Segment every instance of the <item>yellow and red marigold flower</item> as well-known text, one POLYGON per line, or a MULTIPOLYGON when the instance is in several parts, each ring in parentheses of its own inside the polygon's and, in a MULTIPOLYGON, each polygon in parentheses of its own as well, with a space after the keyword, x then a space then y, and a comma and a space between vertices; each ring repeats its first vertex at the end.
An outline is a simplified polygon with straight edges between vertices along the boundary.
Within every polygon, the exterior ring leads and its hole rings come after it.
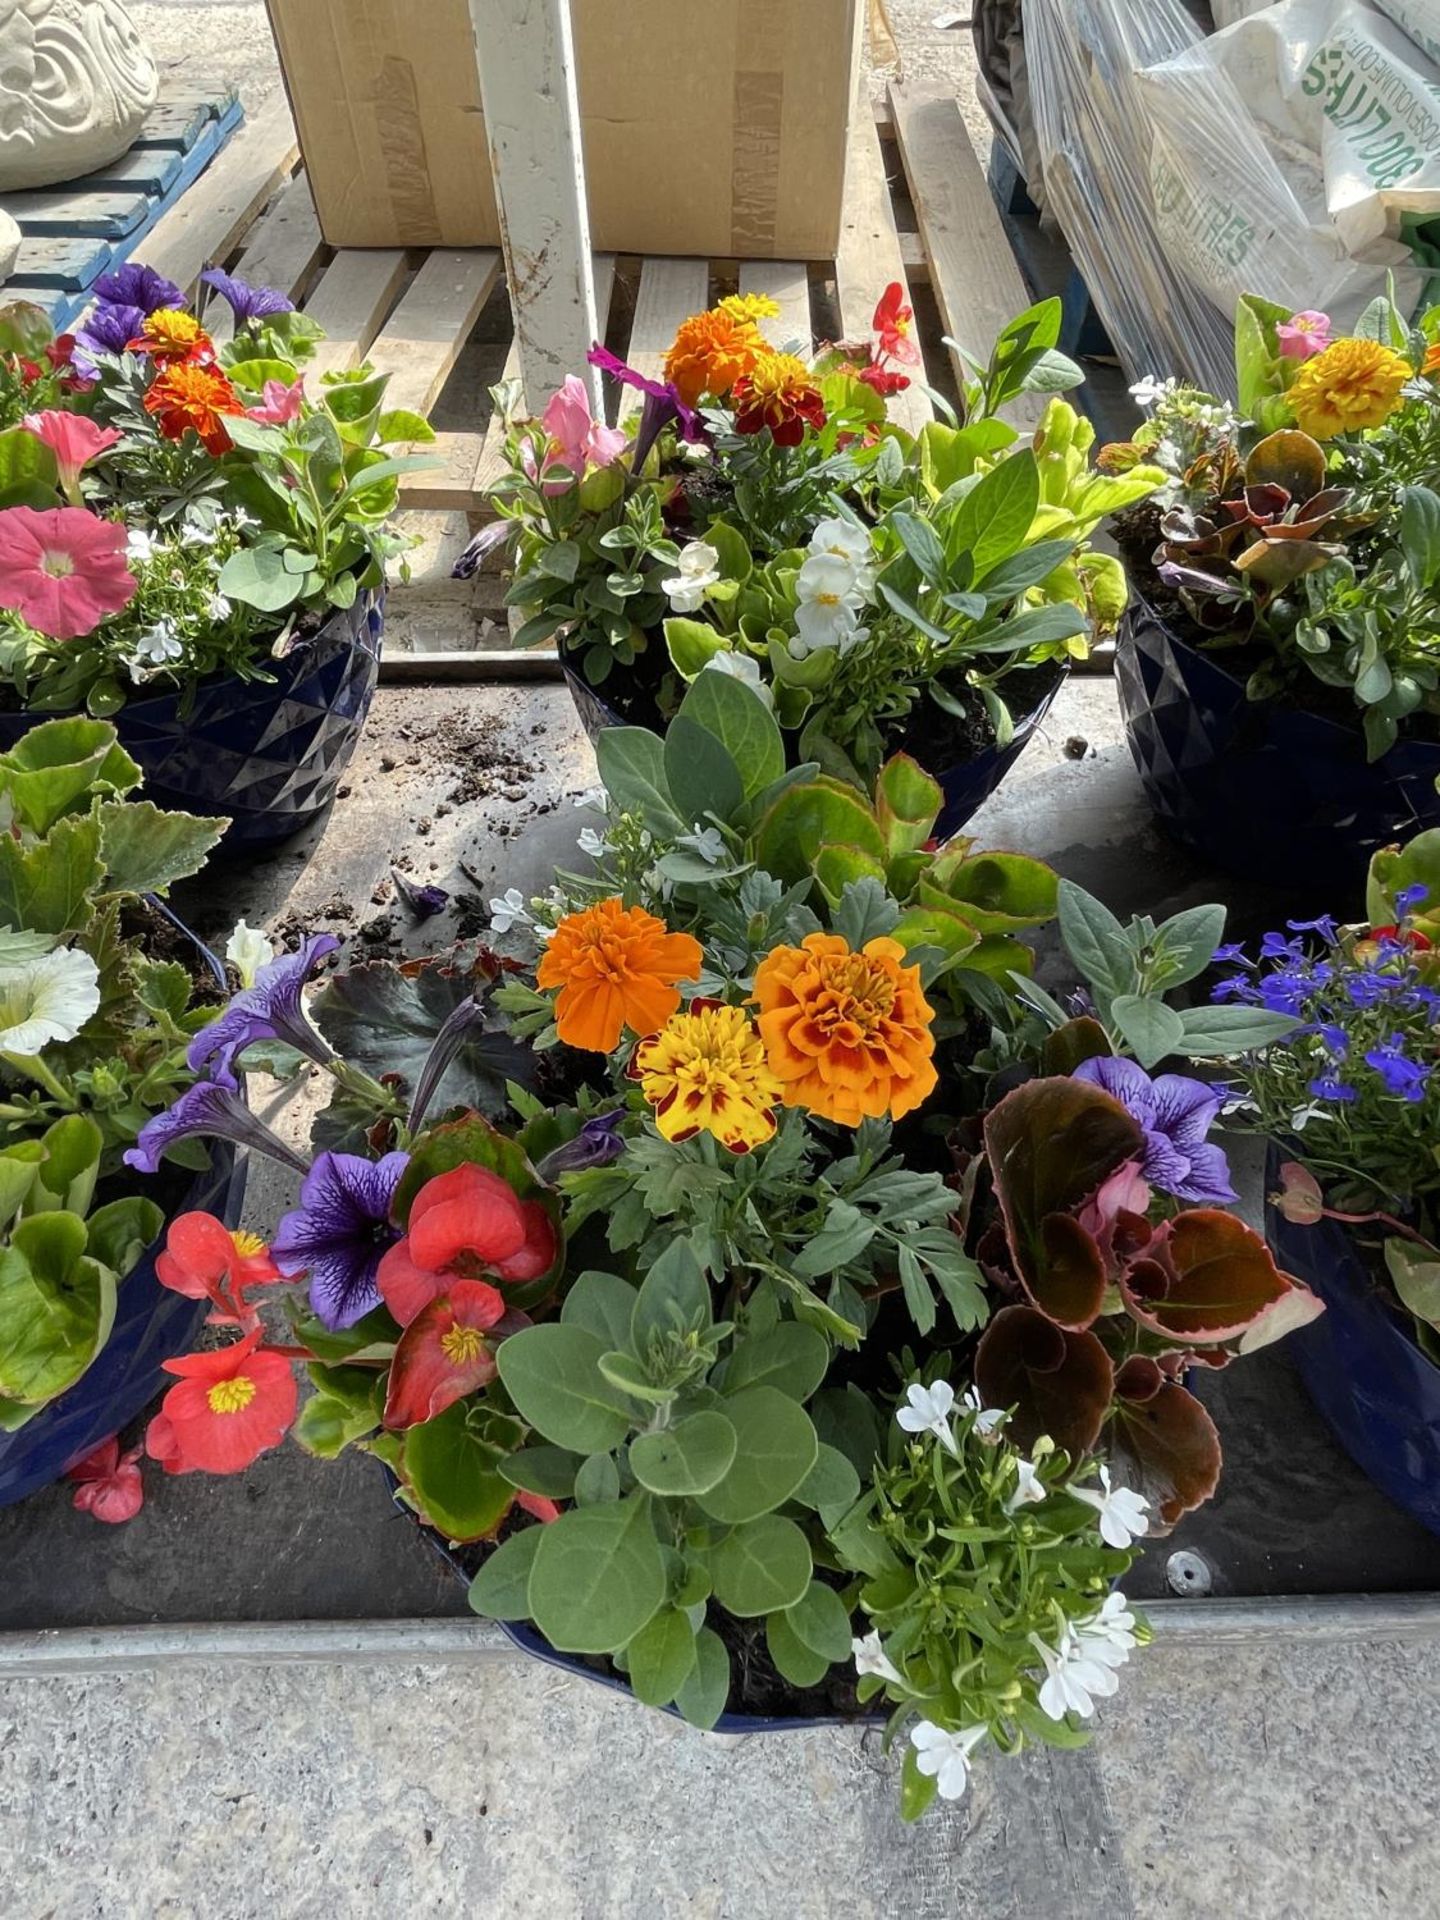
POLYGON ((128 350, 145 353, 162 366, 181 361, 213 361, 215 354, 213 341, 195 316, 179 308, 162 308, 148 314, 139 333, 128 344, 128 350))
POLYGON ((775 1108, 781 1097, 781 1084, 768 1064, 763 1043, 744 1009, 714 1001, 695 1000, 688 1011, 674 1014, 661 1031, 638 1043, 629 1069, 655 1113, 656 1126, 666 1139, 679 1144, 703 1130, 712 1134, 733 1154, 747 1153, 775 1135, 775 1108))
POLYGON ((1302 365, 1287 395, 1300 429, 1322 442, 1345 432, 1374 428, 1384 423, 1400 403, 1402 389, 1413 373, 1409 362, 1391 348, 1369 339, 1349 338, 1338 340, 1302 365))
POLYGON ((919 1107, 935 1088, 933 1012, 922 991, 918 967, 905 964, 905 949, 891 938, 875 938, 857 953, 838 934, 814 933, 799 947, 778 947, 763 960, 755 975, 754 998, 760 1009, 758 1025, 770 1066, 781 1082, 783 1102, 851 1127, 867 1117, 898 1119, 919 1107))
POLYGON ((541 989, 559 989, 556 1005, 557 1029, 562 1042, 582 1050, 609 1053, 617 1046, 626 1030, 643 1037, 659 1030, 682 1003, 676 982, 698 978, 704 956, 699 944, 690 934, 670 932, 662 921, 639 907, 626 908, 618 897, 610 897, 559 921, 536 973, 541 989))
POLYGON ((229 451, 232 443, 224 424, 225 417, 242 414, 245 406, 228 377, 218 368, 201 362, 177 361, 165 366, 144 395, 144 408, 155 417, 162 436, 179 441, 192 428, 213 456, 229 451))
POLYGON ((736 411, 735 426, 740 433, 757 433, 767 427, 776 445, 798 446, 807 426, 818 429, 824 426, 826 417, 820 391, 804 362, 794 355, 767 351, 758 357, 749 372, 737 379, 730 395, 736 411))
POLYGON ((680 326, 665 361, 664 374, 687 406, 695 407, 705 395, 718 399, 728 396, 739 378, 748 373, 758 358, 769 350, 752 314, 735 312, 723 304, 687 318, 680 326))

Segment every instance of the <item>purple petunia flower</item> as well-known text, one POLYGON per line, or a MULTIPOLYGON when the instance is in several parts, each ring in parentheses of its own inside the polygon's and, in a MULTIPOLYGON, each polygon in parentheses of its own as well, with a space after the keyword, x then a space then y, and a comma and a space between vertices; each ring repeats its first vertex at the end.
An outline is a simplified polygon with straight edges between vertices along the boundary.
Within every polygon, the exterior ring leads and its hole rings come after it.
POLYGON ((122 1155, 126 1165, 150 1175, 158 1171, 164 1154, 176 1143, 191 1137, 227 1139, 244 1148, 250 1148, 304 1173, 308 1164, 249 1110, 235 1087, 202 1081, 183 1092, 167 1111, 152 1118, 141 1131, 134 1146, 122 1155))
POLYGON ((276 289, 253 286, 217 268, 210 268, 201 273, 200 280, 220 294, 230 306, 237 326, 275 314, 294 310, 293 302, 276 289))
POLYGON ((271 1255, 280 1271, 291 1279, 310 1275, 310 1306, 324 1325, 334 1332, 348 1328, 381 1303, 376 1276, 381 1257, 401 1236, 389 1218, 392 1199, 410 1156, 398 1151, 375 1161, 351 1154, 328 1152, 320 1154, 301 1186, 298 1208, 282 1217, 271 1242, 271 1255))
POLYGON ((450 900, 449 892, 437 885, 415 882, 392 865, 391 877, 397 894, 404 905, 418 919, 428 919, 446 910, 450 900))
POLYGON ((1365 1062, 1381 1077, 1387 1092, 1413 1104, 1423 1100, 1431 1068, 1409 1058, 1403 1051, 1403 1034, 1393 1033, 1386 1044, 1365 1052, 1365 1062))
POLYGON ((112 305, 136 307, 146 316, 160 309, 185 308, 187 303, 179 287, 150 267, 138 262, 125 262, 110 273, 100 276, 94 284, 93 291, 98 300, 112 305))
POLYGON ((610 1164, 624 1152, 625 1144, 621 1131, 629 1115, 623 1107, 587 1120, 575 1138, 555 1149, 541 1160, 535 1171, 543 1181, 552 1182, 562 1173, 581 1171, 610 1164))
POLYGON ((646 396, 631 455, 631 472, 639 473, 660 433, 673 422, 678 423, 682 439, 695 444, 706 438, 697 413, 685 403, 673 383, 650 379, 597 342, 587 356, 589 363, 646 396))
POLYGON ((96 369, 90 356, 97 352, 119 356, 144 325, 147 316, 140 306, 100 302, 93 306, 75 333, 74 365, 80 372, 93 375, 96 369))
POLYGON ((1214 1087, 1182 1075, 1164 1074, 1152 1079, 1135 1061, 1110 1057, 1086 1060, 1073 1076, 1097 1085, 1121 1103, 1143 1129, 1145 1148, 1142 1174, 1153 1186, 1182 1200, 1200 1204, 1225 1204, 1238 1198, 1231 1185, 1227 1160, 1222 1150, 1205 1139, 1220 1110, 1221 1096, 1214 1087))
POLYGON ((258 969, 252 986, 237 993, 221 1016, 194 1036, 187 1052, 187 1062, 194 1072, 208 1074, 224 1086, 238 1087, 236 1060, 254 1042, 273 1039, 285 1042, 303 1055, 323 1065, 335 1057, 304 1015, 301 993, 321 960, 338 950, 341 941, 330 934, 311 935, 298 951, 282 955, 258 969))

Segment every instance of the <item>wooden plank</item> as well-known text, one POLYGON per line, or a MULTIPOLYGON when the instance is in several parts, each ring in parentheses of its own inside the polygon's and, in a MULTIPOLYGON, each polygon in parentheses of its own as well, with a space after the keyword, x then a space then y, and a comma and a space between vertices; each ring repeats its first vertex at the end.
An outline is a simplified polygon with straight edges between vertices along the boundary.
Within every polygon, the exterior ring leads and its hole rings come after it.
MULTIPOLYGON (((948 335, 962 343, 970 354, 983 362, 1002 327, 1032 303, 955 98, 929 90, 895 85, 889 90, 897 137, 931 271, 932 288, 948 335)), ((1035 426, 1046 406, 1045 396, 1025 394, 1010 408, 1015 424, 1035 426)), ((957 380, 967 376, 952 348, 957 380)))
POLYGON ((741 292, 768 295, 780 308, 778 316, 761 320, 761 329, 775 347, 794 350, 808 358, 814 348, 807 269, 804 263, 773 261, 740 263, 739 282, 741 292))
POLYGON ((379 678, 384 683, 430 684, 505 681, 555 680, 561 678, 561 666, 555 649, 455 649, 405 653, 387 648, 380 661, 379 678))
POLYGON ((341 250, 304 303, 304 309, 328 335, 305 368, 311 390, 317 390, 324 373, 345 371, 361 362, 380 330, 409 271, 403 249, 341 250))
POLYGON ((370 357, 377 368, 391 374, 385 405, 390 408, 405 408, 426 416, 434 404, 500 274, 500 255, 493 249, 433 249, 372 348, 370 357))
POLYGON ((30 288, 81 295, 115 259, 115 248, 105 239, 66 235, 50 236, 29 234, 22 235, 17 262, 11 282, 7 284, 7 298, 28 298, 30 288))
POLYGON ((289 108, 282 89, 277 93, 235 137, 225 151, 223 160, 209 169, 151 231, 145 246, 145 261, 184 289, 191 289, 202 267, 229 255, 258 212, 292 170, 299 153, 289 108))
POLYGON ((138 191, 100 193, 68 186, 6 195, 5 208, 20 226, 22 233, 40 235, 74 235, 120 240, 141 224, 150 206, 145 193, 138 191))
MULTIPOLYGON (((853 114, 847 160, 842 230, 836 258, 836 282, 842 330, 846 340, 863 341, 870 337, 875 306, 888 285, 898 281, 910 295, 880 143, 865 93, 866 77, 862 71, 857 111, 853 114)), ((926 396, 914 387, 887 401, 889 416, 899 425, 914 433, 933 415, 926 396)))
MULTIPOLYGON (((673 258, 646 258, 643 263, 626 360, 636 370, 655 380, 663 377, 663 361, 681 321, 708 306, 709 268, 705 260, 673 258)), ((619 418, 622 424, 643 405, 643 395, 628 387, 621 399, 619 418)))
MULTIPOLYGON (((297 302, 305 294, 311 273, 323 250, 323 241, 308 180, 302 170, 284 185, 247 234, 230 271, 251 285, 273 287, 297 302)), ((207 307, 207 325, 214 339, 227 339, 232 331, 232 318, 227 303, 214 297, 207 307)))

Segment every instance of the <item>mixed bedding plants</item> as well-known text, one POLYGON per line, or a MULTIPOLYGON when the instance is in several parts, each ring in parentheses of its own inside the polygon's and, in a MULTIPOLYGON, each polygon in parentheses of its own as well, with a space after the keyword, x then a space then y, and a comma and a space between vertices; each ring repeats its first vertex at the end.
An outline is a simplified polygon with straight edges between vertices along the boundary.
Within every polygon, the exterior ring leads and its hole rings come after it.
POLYGON ((1225 1156, 1209 1137, 1221 1094, 1187 1068, 1289 1036, 1297 1022, 1264 1006, 1174 1007, 1171 996, 1204 973, 1224 931, 1220 908, 1124 925, 1038 861, 932 839, 940 789, 911 759, 892 755, 866 792, 811 761, 789 768, 779 721, 761 693, 711 663, 697 671, 665 734, 615 727, 598 744, 606 812, 584 836, 591 863, 539 899, 496 902, 507 950, 461 948, 442 964, 357 966, 303 996, 335 944, 323 936, 269 961, 187 1049, 197 1081, 143 1128, 126 1161, 146 1171, 207 1137, 276 1154, 302 1175, 298 1199, 262 1248, 238 1245, 205 1215, 173 1221, 160 1279, 209 1300, 234 1337, 180 1360, 145 1445, 168 1472, 241 1470, 288 1432, 324 1458, 355 1447, 385 1463, 408 1505, 463 1555, 477 1611, 534 1628, 558 1651, 622 1677, 639 1699, 712 1727, 727 1709, 883 1711, 904 1745, 904 1811, 960 1795, 980 1749, 1078 1743, 1145 1629, 1117 1587, 1143 1539, 1205 1501, 1220 1473, 1220 1438, 1188 1379, 1238 1358, 1320 1311, 1233 1213, 1225 1156), (242 1102, 241 1073, 300 1055, 332 1081, 308 1154, 280 1142, 242 1102), (1056 918, 1074 969, 1068 1005, 1037 982, 1027 931, 1056 918), (285 1282, 284 1328, 260 1310, 285 1282))

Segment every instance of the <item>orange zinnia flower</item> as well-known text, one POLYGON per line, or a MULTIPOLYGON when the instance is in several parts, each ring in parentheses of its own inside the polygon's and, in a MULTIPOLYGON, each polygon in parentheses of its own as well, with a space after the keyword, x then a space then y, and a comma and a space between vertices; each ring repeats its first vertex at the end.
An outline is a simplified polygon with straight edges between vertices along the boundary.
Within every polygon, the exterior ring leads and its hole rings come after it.
POLYGON ((564 1043, 586 1051, 613 1052, 626 1028, 642 1038, 659 1030, 682 1003, 676 982, 698 978, 704 958, 700 944, 689 934, 669 932, 662 921, 641 908, 628 908, 613 896, 559 921, 536 974, 541 989, 559 988, 556 1006, 558 1034, 564 1043))
POLYGON ((792 354, 766 352, 757 357, 750 371, 735 381, 732 397, 736 411, 735 426, 740 433, 757 433, 768 427, 776 446, 795 446, 800 443, 807 425, 817 429, 824 426, 826 417, 821 395, 804 362, 792 354))
POLYGON ((681 325, 665 361, 665 378, 674 384, 683 402, 693 408, 705 394, 718 399, 728 395, 737 380, 750 371, 758 358, 769 350, 752 316, 723 305, 689 317, 681 325))
POLYGON ((853 1127, 866 1117, 900 1118, 917 1108, 935 1088, 933 1010, 923 996, 918 967, 905 965, 905 950, 895 939, 875 938, 857 953, 837 934, 809 934, 801 947, 778 947, 767 956, 756 972, 754 998, 760 1009, 758 1024, 771 1067, 782 1084, 784 1103, 853 1127))
POLYGON ((232 443, 224 425, 224 416, 243 413, 243 403, 227 376, 218 368, 197 362, 180 361, 170 364, 158 375, 144 396, 144 408, 155 417, 161 434, 179 441, 188 428, 194 430, 212 456, 228 452, 232 443))

